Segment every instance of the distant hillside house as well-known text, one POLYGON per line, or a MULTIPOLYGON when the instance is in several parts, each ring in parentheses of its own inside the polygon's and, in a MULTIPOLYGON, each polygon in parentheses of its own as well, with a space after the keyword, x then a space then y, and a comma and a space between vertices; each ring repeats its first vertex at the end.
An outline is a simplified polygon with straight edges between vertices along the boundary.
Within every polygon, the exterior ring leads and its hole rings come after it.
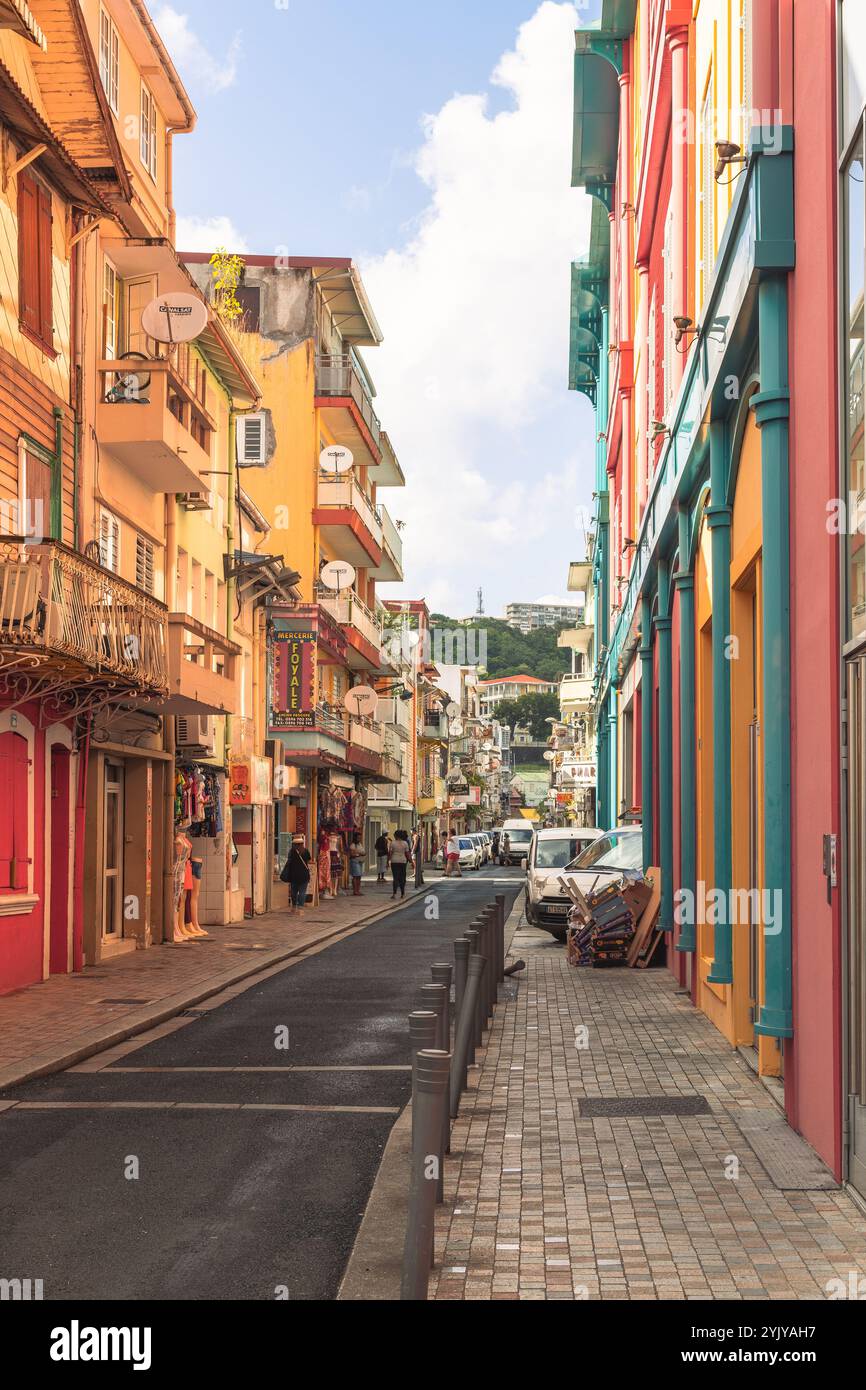
POLYGON ((515 699, 531 694, 556 694, 559 688, 557 682, 550 682, 531 675, 510 675, 479 682, 477 688, 479 697, 481 718, 492 717, 495 706, 502 700, 515 699))
POLYGON ((580 611, 579 606, 530 603, 511 603, 506 606, 505 615, 505 622, 526 634, 544 627, 552 627, 569 623, 575 626, 580 620, 579 615, 580 611))

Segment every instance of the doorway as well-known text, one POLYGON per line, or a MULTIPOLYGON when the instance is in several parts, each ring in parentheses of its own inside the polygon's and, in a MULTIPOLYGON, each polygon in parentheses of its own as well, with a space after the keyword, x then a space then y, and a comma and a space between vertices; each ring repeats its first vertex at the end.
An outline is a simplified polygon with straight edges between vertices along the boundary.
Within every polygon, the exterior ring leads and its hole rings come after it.
POLYGON ((49 974, 66 974, 72 969, 72 926, 70 908, 70 795, 71 760, 70 749, 60 745, 52 745, 50 751, 50 833, 49 970, 49 974))
POLYGON ((102 932, 104 940, 115 942, 121 940, 123 935, 124 772, 122 764, 106 761, 104 777, 103 898, 103 911, 102 932))

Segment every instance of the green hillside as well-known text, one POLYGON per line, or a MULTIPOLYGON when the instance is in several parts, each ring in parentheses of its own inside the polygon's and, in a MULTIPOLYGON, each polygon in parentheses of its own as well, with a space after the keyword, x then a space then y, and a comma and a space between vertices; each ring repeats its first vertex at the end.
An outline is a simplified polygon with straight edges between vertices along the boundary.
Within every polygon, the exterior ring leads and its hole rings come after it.
POLYGON ((557 647, 557 636, 567 624, 554 628, 541 628, 526 635, 499 619, 484 617, 467 624, 460 624, 454 619, 442 614, 431 614, 431 626, 453 629, 463 625, 468 630, 485 631, 487 635, 487 678, 526 673, 550 681, 558 681, 569 668, 568 652, 557 647))

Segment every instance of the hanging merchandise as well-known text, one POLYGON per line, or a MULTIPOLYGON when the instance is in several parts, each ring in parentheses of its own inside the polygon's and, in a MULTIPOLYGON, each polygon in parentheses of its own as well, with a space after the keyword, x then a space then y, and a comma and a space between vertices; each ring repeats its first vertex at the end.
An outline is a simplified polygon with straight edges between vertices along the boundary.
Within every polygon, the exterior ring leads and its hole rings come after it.
POLYGON ((185 826, 190 836, 197 838, 215 838, 223 832, 222 801, 223 773, 206 765, 191 764, 177 766, 175 780, 175 821, 185 826))

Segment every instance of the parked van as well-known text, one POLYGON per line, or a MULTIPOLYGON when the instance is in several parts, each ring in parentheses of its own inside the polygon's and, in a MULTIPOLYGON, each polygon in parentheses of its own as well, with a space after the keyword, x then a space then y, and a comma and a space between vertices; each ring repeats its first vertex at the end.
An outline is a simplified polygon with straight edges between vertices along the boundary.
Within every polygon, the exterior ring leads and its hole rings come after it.
MULTIPOLYGON (((511 865, 520 865, 528 856, 532 843, 534 831, 532 823, 524 818, 505 820, 502 830, 502 840, 507 833, 509 840, 509 850, 507 858, 503 860, 511 865)), ((500 855, 502 856, 501 841, 500 846, 500 855)))

